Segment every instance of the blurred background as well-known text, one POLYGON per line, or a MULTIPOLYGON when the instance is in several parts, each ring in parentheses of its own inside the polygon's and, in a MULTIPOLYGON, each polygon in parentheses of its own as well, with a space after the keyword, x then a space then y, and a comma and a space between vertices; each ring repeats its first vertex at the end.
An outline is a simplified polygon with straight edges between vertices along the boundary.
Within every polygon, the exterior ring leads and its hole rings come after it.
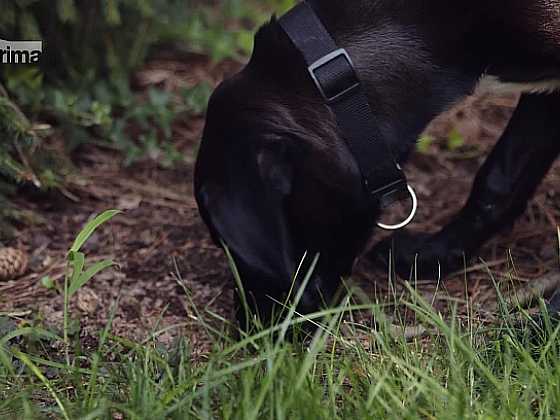
POLYGON ((213 77, 199 74, 206 69, 210 74, 220 62, 232 67, 245 60, 251 51, 255 26, 265 21, 273 11, 284 11, 293 4, 294 0, 227 0, 223 1, 131 0, 88 1, 82 0, 3 0, 0 22, 0 38, 7 40, 44 40, 44 52, 38 65, 0 65, 0 238, 9 236, 10 222, 21 220, 24 216, 13 203, 16 187, 41 190, 64 189, 69 175, 75 172, 70 157, 81 152, 84 145, 93 144, 119 152, 126 166, 148 159, 168 168, 193 157, 182 154, 173 139, 173 125, 178 119, 202 114, 212 87, 213 77), (167 54, 183 66, 181 80, 169 80, 170 64, 160 63, 161 68, 139 74, 151 60, 156 60, 167 54))

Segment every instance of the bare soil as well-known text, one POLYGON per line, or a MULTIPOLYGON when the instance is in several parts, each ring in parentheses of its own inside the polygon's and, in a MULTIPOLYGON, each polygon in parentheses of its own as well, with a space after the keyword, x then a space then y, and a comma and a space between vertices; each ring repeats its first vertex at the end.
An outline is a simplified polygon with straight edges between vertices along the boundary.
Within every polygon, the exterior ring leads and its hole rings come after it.
MULTIPOLYGON (((116 268, 98 276, 78 293, 72 304, 73 313, 81 319, 83 340, 94 338, 107 321, 111 304, 119 299, 113 330, 115 334, 137 339, 144 339, 152 332, 172 327, 158 336, 159 341, 168 345, 178 333, 188 336, 195 350, 204 354, 211 344, 200 317, 210 321, 218 316, 232 319, 232 283, 227 263, 221 251, 213 245, 198 214, 192 191, 193 164, 203 123, 203 117, 186 117, 176 122, 174 131, 177 146, 189 158, 185 164, 173 169, 165 169, 151 162, 124 168, 121 157, 113 152, 97 147, 84 147, 74 156, 78 172, 70 181, 67 195, 53 194, 39 197, 24 193, 16 199, 19 205, 40 215, 43 223, 22 226, 14 239, 7 244, 27 251, 30 262, 28 272, 21 278, 0 284, 0 313, 6 313, 22 322, 41 320, 52 325, 60 325, 62 317, 62 295, 56 290, 50 290, 41 285, 41 279, 48 275, 60 285, 64 277, 66 252, 75 235, 92 215, 112 207, 126 211, 101 229, 85 248, 90 261, 110 257, 118 264, 116 268)), ((467 198, 474 175, 505 126, 518 98, 481 96, 471 98, 434 122, 426 132, 436 141, 423 153, 416 153, 406 170, 419 193, 420 213, 411 229, 421 231, 434 231, 451 219, 467 198), (465 140, 465 144, 452 151, 446 146, 449 133, 455 129, 465 140)), ((438 285, 419 284, 418 289, 437 304, 455 296, 461 308, 473 307, 489 314, 495 307, 494 281, 522 289, 532 281, 556 272, 558 261, 557 228, 560 217, 560 197, 557 187, 560 176, 560 165, 556 165, 544 182, 525 214, 513 228, 492 240, 480 253, 480 261, 474 261, 468 272, 453 277, 438 285)), ((154 84, 173 91, 203 80, 215 83, 236 67, 232 62, 212 67, 203 56, 163 57, 150 62, 134 81, 140 90, 154 84)), ((354 280, 374 297, 392 290, 386 272, 367 261, 359 261, 354 280)))

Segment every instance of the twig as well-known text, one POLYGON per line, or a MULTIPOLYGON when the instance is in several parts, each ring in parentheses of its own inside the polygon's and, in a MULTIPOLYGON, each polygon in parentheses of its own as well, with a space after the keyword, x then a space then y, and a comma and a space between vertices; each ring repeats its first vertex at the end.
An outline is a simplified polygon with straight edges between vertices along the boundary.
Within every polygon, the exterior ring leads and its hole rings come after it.
POLYGON ((560 288, 560 273, 554 273, 529 282, 523 287, 515 291, 506 298, 506 302, 521 305, 526 305, 536 298, 540 298, 550 294, 560 288))
MULTIPOLYGON (((523 306, 528 304, 534 300, 550 294, 560 288, 560 273, 554 273, 532 280, 522 287, 504 297, 505 302, 509 305, 516 306, 523 306)), ((485 312, 496 312, 498 308, 498 304, 497 300, 495 300, 486 303, 485 312)))
POLYGON ((421 338, 429 335, 435 332, 435 330, 430 330, 421 325, 409 326, 398 326, 394 324, 390 326, 391 336, 396 337, 401 336, 407 341, 417 338, 421 338))

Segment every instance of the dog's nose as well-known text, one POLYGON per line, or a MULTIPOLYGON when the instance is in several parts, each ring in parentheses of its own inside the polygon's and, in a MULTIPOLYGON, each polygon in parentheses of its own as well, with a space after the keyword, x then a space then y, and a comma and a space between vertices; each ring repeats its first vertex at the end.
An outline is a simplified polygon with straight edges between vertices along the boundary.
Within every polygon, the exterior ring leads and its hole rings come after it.
POLYGON ((337 288, 331 286, 336 283, 332 281, 324 281, 329 277, 318 273, 312 275, 303 291, 301 283, 293 285, 291 279, 266 279, 259 278, 258 282, 248 281, 246 276, 243 281, 246 286, 242 291, 236 290, 236 316, 242 329, 253 328, 254 319, 258 319, 263 326, 267 327, 284 320, 290 310, 295 308, 296 317, 317 313, 322 307, 331 304, 337 288))

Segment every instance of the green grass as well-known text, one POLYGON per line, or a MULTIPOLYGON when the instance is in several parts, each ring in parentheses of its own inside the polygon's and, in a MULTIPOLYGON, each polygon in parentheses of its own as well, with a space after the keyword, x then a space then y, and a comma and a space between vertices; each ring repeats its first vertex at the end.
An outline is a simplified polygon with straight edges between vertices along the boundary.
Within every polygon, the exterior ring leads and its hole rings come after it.
MULTIPOLYGON (((118 301, 108 308, 110 322, 99 334, 98 345, 93 349, 83 349, 79 340, 70 333, 66 322, 63 334, 44 330, 38 325, 17 325, 8 317, 0 318, 0 386, 0 418, 120 418, 141 419, 230 418, 234 419, 437 418, 555 418, 560 411, 560 360, 559 331, 547 318, 539 324, 528 317, 514 319, 507 308, 502 307, 501 321, 486 326, 472 319, 457 323, 455 315, 446 320, 410 289, 399 304, 407 308, 428 333, 421 337, 406 339, 404 329, 391 324, 386 315, 391 309, 381 304, 360 304, 355 293, 345 297, 340 306, 303 318, 289 305, 277 326, 266 329, 255 326, 254 332, 235 340, 232 326, 211 313, 195 313, 203 326, 213 337, 213 350, 205 358, 195 357, 189 340, 179 339, 167 350, 157 345, 157 336, 163 332, 155 330, 146 341, 137 343, 111 334, 111 322, 118 301), (315 333, 300 341, 289 341, 288 328, 298 336, 299 326, 310 320, 318 326, 315 333), (374 329, 356 322, 354 316, 358 311, 376 320, 374 329)), ((100 224, 115 215, 107 212, 90 222, 78 236, 69 253, 69 272, 64 291, 67 302, 75 290, 91 278, 85 269, 86 255, 75 258, 81 247, 100 224)), ((294 291, 294 304, 301 297, 300 291, 294 291)))
MULTIPOLYGON (((560 410, 559 380, 560 364, 557 331, 546 333, 533 330, 534 336, 517 331, 491 329, 470 331, 446 323, 425 307, 409 305, 435 331, 426 339, 408 342, 385 325, 372 332, 353 327, 367 345, 354 342, 351 334, 340 333, 342 308, 322 313, 327 319, 311 340, 301 346, 280 340, 268 330, 235 343, 227 338, 216 338, 214 350, 204 362, 193 363, 191 349, 187 340, 179 340, 171 351, 159 349, 152 340, 144 343, 133 343, 110 335, 110 327, 102 332, 99 349, 88 356, 84 354, 69 367, 56 355, 50 360, 44 353, 34 354, 5 343, 4 364, 0 371, 1 395, 0 412, 3 418, 35 417, 51 415, 63 418, 111 418, 112 413, 121 413, 127 418, 351 418, 507 418, 554 417, 560 410)), ((381 310, 372 306, 373 313, 381 310)))

